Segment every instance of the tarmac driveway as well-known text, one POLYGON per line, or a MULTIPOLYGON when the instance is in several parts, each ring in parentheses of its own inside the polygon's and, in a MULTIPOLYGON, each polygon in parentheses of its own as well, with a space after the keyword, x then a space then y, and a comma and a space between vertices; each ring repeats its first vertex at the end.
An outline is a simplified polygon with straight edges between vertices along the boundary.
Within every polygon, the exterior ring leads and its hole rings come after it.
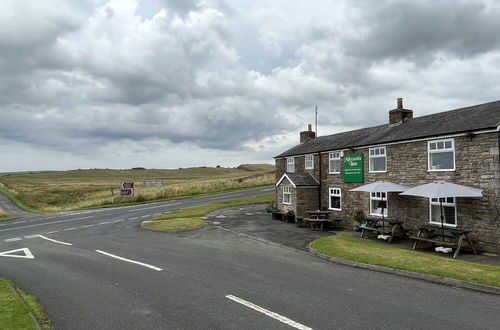
POLYGON ((216 210, 207 215, 207 221, 211 224, 239 233, 244 234, 268 241, 275 242, 287 246, 297 248, 302 250, 306 250, 309 243, 313 240, 319 237, 333 235, 334 231, 318 231, 312 230, 306 227, 299 228, 297 224, 284 222, 279 220, 272 219, 271 214, 265 211, 266 204, 258 204, 254 205, 247 205, 216 210))

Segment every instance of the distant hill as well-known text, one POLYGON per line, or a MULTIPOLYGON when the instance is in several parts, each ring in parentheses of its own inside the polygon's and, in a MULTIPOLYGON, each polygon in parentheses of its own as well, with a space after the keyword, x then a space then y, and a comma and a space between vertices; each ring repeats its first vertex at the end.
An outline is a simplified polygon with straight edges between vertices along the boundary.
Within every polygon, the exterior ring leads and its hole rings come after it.
POLYGON ((237 168, 245 171, 270 171, 275 170, 275 165, 267 164, 242 164, 237 167, 237 168))

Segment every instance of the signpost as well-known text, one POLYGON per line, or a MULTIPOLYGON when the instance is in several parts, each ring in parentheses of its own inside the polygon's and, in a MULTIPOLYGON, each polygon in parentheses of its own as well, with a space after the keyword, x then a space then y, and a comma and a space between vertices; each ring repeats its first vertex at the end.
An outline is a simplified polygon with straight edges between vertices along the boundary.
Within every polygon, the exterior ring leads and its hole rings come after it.
POLYGON ((128 182, 122 181, 120 185, 121 195, 122 196, 133 196, 134 194, 134 182, 128 182))
POLYGON ((356 154, 344 155, 343 160, 343 178, 344 182, 355 182, 360 183, 364 182, 364 156, 362 153, 356 154))

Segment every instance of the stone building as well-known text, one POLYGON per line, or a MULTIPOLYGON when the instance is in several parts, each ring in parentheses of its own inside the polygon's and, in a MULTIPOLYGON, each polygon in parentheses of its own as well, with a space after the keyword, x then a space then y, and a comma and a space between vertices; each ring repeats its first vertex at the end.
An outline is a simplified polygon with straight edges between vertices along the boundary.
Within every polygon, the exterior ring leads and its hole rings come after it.
POLYGON ((390 110, 388 124, 325 136, 316 137, 310 126, 308 130, 300 133, 300 144, 275 157, 276 171, 277 207, 283 210, 293 210, 297 216, 304 216, 307 210, 330 210, 332 217, 341 218, 344 226, 352 226, 354 214, 358 209, 371 216, 384 216, 402 220, 410 230, 426 223, 439 223, 439 200, 417 197, 401 196, 396 193, 379 193, 349 192, 353 188, 376 181, 382 180, 412 187, 438 180, 442 180, 483 190, 483 198, 448 198, 444 200, 445 225, 472 230, 472 237, 483 250, 500 253, 500 165, 499 152, 500 130, 500 101, 494 102, 413 118, 413 111, 403 108, 402 98, 398 100, 396 109, 390 110))

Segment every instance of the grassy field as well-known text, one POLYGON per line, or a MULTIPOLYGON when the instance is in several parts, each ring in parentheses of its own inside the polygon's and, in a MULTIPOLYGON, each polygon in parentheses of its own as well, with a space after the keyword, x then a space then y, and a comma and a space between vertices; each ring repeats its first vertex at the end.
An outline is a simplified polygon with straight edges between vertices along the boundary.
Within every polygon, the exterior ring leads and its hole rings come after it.
POLYGON ((312 247, 317 251, 330 256, 360 262, 416 272, 450 278, 475 282, 492 286, 500 287, 500 267, 486 265, 456 260, 414 251, 395 248, 384 243, 373 242, 354 237, 342 236, 324 236, 312 242, 312 247))
POLYGON ((17 289, 18 295, 7 280, 0 278, 0 320, 2 329, 31 329, 36 330, 38 328, 29 313, 32 312, 42 325, 43 329, 51 329, 50 325, 43 314, 41 306, 36 302, 35 298, 17 289))
POLYGON ((221 208, 251 204, 266 203, 275 202, 275 194, 267 194, 265 195, 235 200, 221 202, 200 206, 193 207, 154 217, 151 221, 142 222, 144 227, 152 230, 168 232, 174 231, 191 230, 201 228, 207 224, 203 217, 208 213, 221 208))
POLYGON ((0 175, 0 190, 7 190, 10 194, 11 199, 15 199, 24 207, 31 211, 36 210, 44 212, 55 212, 75 209, 124 203, 185 197, 267 185, 274 183, 274 166, 266 164, 248 164, 233 168, 206 168, 206 167, 171 170, 144 169, 122 170, 97 169, 91 170, 80 170, 52 172, 6 173, 0 175), (119 185, 121 181, 135 181, 135 197, 119 197, 119 185), (163 187, 142 187, 142 181, 163 181, 167 184, 163 187), (114 194, 111 193, 110 187, 114 187, 114 194))

